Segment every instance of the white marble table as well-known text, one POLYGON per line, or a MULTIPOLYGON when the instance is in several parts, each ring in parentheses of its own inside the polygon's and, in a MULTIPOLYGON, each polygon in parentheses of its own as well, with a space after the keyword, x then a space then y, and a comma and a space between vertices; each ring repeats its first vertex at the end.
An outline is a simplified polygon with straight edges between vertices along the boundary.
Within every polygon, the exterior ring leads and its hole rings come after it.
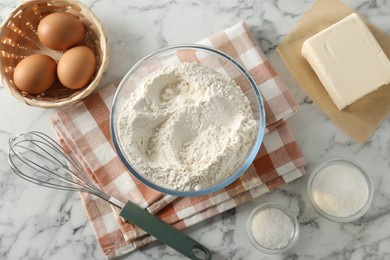
MULTIPOLYGON (((356 144, 333 125, 299 88, 275 50, 278 44, 289 32, 300 17, 313 1, 305 0, 291 1, 287 0, 173 1, 133 1, 83 0, 102 21, 107 32, 111 51, 111 59, 109 68, 101 83, 101 87, 121 78, 136 61, 151 51, 169 44, 194 42, 243 20, 247 22, 272 64, 293 92, 301 107, 298 113, 288 120, 308 163, 307 170, 311 171, 316 163, 329 158, 341 156, 356 160, 371 174, 375 189, 374 198, 371 208, 365 216, 356 222, 347 224, 336 224, 319 216, 309 202, 306 193, 307 175, 281 189, 271 192, 251 202, 190 228, 186 232, 215 252, 215 259, 265 259, 270 257, 259 252, 248 242, 245 229, 248 216, 255 206, 265 202, 275 202, 288 206, 298 215, 301 231, 296 247, 284 254, 271 257, 277 259, 390 259, 390 162, 390 117, 385 121, 365 145, 356 144)), ((40 188, 15 177, 9 169, 6 158, 8 137, 20 132, 35 129, 54 135, 49 120, 56 110, 29 107, 14 99, 1 85, 0 93, 0 259, 105 259, 96 241, 78 195, 70 193, 40 188)), ((356 9, 370 21, 390 34, 390 0, 369 1, 349 0, 347 4, 356 9)), ((157 243, 122 258, 124 259, 185 259, 172 249, 157 243)), ((0 0, 0 20, 4 19, 19 1, 0 0)))

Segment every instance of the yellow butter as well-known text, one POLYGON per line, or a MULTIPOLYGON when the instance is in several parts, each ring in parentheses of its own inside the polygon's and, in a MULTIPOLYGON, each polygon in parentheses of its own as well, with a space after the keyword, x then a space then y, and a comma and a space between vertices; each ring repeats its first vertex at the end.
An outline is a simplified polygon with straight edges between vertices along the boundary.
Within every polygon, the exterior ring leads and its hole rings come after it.
POLYGON ((313 69, 335 104, 340 110, 369 93, 375 90, 381 86, 390 82, 390 61, 383 51, 370 31, 365 24, 357 14, 353 13, 308 39, 303 44, 301 52, 313 69))

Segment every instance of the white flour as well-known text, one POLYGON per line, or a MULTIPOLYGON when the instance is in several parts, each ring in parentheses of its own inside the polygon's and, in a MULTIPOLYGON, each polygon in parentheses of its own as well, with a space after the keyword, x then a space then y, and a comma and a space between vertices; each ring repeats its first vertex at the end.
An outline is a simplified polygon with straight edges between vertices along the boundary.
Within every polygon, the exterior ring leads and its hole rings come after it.
POLYGON ((199 190, 212 186, 226 179, 243 163, 255 139, 257 127, 256 122, 253 118, 249 101, 238 86, 231 79, 204 66, 194 63, 184 63, 174 67, 167 67, 155 72, 146 78, 143 84, 134 91, 121 112, 119 122, 119 137, 122 141, 125 152, 135 168, 151 181, 167 188, 183 191, 199 190))

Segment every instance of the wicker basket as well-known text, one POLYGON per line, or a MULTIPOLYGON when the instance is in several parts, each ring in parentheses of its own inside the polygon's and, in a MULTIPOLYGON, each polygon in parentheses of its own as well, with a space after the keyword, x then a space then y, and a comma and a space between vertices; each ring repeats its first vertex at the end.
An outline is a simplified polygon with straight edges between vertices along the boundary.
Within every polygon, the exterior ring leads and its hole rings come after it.
POLYGON ((61 107, 71 104, 87 96, 95 89, 108 65, 109 53, 108 55, 107 37, 98 18, 92 13, 88 7, 76 0, 49 0, 45 1, 35 0, 30 0, 22 3, 17 6, 4 21, 0 28, 0 58, 1 76, 4 86, 9 89, 14 96, 29 105, 48 108, 61 107), (13 74, 15 67, 20 60, 32 54, 41 53, 48 55, 58 61, 63 53, 45 47, 39 40, 37 34, 37 28, 40 21, 47 15, 54 12, 66 12, 71 14, 77 16, 84 25, 86 33, 83 42, 80 44, 87 46, 93 50, 96 56, 97 67, 95 74, 88 85, 78 90, 72 90, 65 87, 57 80, 48 90, 37 95, 33 95, 22 92, 15 87, 13 80, 13 74))

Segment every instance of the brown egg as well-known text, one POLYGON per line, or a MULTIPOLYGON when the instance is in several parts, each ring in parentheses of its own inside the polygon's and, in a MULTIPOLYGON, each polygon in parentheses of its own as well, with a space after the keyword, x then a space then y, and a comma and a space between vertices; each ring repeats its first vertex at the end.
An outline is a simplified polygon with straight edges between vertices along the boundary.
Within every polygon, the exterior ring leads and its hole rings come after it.
POLYGON ((43 18, 40 22, 38 26, 38 36, 40 41, 45 45, 50 48, 55 50, 64 51, 76 45, 82 41, 85 34, 85 30, 83 25, 79 19, 72 15, 68 13, 52 13, 43 18))
POLYGON ((30 94, 38 94, 43 92, 49 88, 56 80, 56 61, 50 57, 46 55, 40 54, 34 54, 25 58, 19 62, 15 68, 13 76, 14 83, 19 90, 26 92, 30 94))
POLYGON ((93 76, 95 72, 96 68, 96 60, 95 55, 92 50, 85 46, 77 46, 65 52, 58 62, 57 70, 57 74, 60 81, 65 87, 72 89, 78 89, 86 86, 93 76))

